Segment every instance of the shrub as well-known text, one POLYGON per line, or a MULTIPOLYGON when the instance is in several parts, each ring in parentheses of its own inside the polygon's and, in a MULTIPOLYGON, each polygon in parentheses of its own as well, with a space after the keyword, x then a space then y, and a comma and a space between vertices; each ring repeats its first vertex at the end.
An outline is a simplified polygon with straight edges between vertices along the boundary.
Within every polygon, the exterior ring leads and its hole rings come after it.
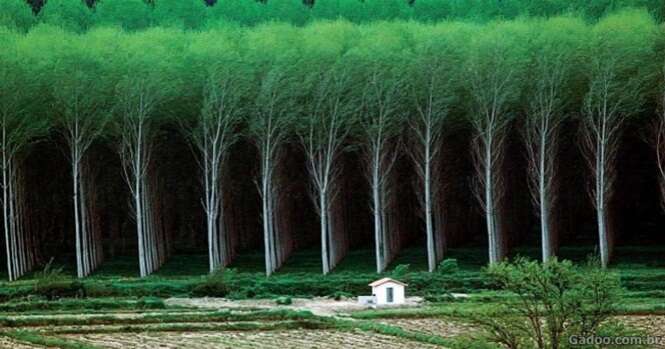
POLYGON ((192 295, 200 297, 208 296, 213 297, 225 297, 229 292, 229 281, 236 275, 236 271, 233 269, 222 269, 214 272, 205 278, 204 282, 195 286, 192 291, 192 295))
POLYGON ((498 298, 499 304, 490 314, 477 315, 472 319, 484 332, 488 340, 509 348, 556 348, 565 346, 570 335, 586 336, 595 335, 602 329, 601 325, 616 311, 616 302, 620 289, 618 276, 599 267, 597 261, 592 260, 582 267, 574 267, 570 261, 558 261, 555 257, 546 263, 540 263, 519 257, 514 263, 502 262, 489 267, 486 272, 501 288, 512 294, 512 298, 498 298))
POLYGON ((392 272, 391 275, 394 279, 404 279, 408 273, 410 268, 410 264, 398 264, 392 272))
POLYGON ((428 294, 424 296, 424 299, 429 302, 437 303, 448 302, 454 302, 459 301, 449 293, 443 293, 441 294, 428 294))
POLYGON ((289 297, 282 296, 275 299, 276 304, 281 305, 291 305, 292 303, 292 299, 293 298, 289 297))
POLYGON ((443 259, 445 260, 441 261, 437 269, 437 273, 444 275, 448 275, 457 273, 459 271, 457 259, 443 259))
POLYGON ((36 295, 42 296, 49 300, 52 300, 65 297, 80 297, 85 295, 85 290, 82 283, 76 280, 75 280, 63 273, 62 268, 54 268, 52 265, 53 259, 51 259, 45 266, 43 270, 35 274, 36 281, 33 287, 33 293, 36 295))

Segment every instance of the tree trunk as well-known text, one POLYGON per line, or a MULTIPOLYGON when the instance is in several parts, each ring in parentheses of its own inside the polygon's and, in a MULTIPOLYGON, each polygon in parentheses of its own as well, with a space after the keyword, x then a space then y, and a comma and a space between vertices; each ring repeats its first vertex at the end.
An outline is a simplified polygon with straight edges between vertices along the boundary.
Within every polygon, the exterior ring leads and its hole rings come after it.
POLYGON ((330 272, 330 267, 329 244, 330 240, 329 236, 328 213, 328 207, 325 192, 321 191, 319 195, 320 197, 319 201, 320 209, 320 223, 321 241, 322 263, 322 269, 324 276, 330 272))
POLYGON ((431 150, 429 125, 428 124, 427 135, 425 142, 424 186, 425 214, 426 231, 428 262, 428 271, 433 272, 436 268, 437 258, 435 246, 433 221, 432 206, 431 172, 431 150))
POLYGON ((379 168, 380 164, 379 155, 379 148, 375 146, 372 150, 373 154, 372 166, 372 194, 373 206, 375 241, 376 269, 378 274, 384 271, 383 253, 383 210, 380 189, 380 181, 379 168))

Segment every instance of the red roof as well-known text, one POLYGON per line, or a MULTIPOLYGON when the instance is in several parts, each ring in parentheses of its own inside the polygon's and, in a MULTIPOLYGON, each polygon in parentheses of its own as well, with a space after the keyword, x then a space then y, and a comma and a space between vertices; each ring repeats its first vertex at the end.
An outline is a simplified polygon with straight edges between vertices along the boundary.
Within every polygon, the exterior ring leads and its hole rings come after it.
POLYGON ((375 281, 369 284, 369 286, 374 287, 380 286, 380 285, 391 282, 397 284, 404 286, 406 286, 408 285, 404 283, 387 277, 375 281))

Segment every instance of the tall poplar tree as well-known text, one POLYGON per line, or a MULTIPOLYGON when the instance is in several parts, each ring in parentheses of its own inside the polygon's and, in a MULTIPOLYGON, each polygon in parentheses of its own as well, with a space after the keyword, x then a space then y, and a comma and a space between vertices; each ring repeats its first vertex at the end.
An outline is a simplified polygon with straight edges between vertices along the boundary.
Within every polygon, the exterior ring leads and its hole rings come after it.
POLYGON ((294 77, 296 76, 299 56, 294 51, 298 48, 297 33, 291 26, 281 24, 255 31, 245 37, 248 47, 246 58, 255 62, 254 78, 256 83, 251 115, 248 119, 248 131, 257 148, 259 160, 257 186, 261 199, 261 205, 266 275, 270 276, 274 272, 282 265, 290 248, 283 239, 288 232, 280 231, 280 202, 284 198, 279 177, 282 158, 284 154, 284 145, 287 140, 292 122, 297 113, 298 91, 294 77))
POLYGON ((63 52, 55 57, 55 73, 54 80, 58 83, 52 86, 52 94, 57 123, 61 127, 69 150, 68 154, 71 166, 76 254, 77 276, 82 277, 89 275, 98 265, 102 257, 102 250, 99 227, 92 223, 94 202, 94 178, 91 174, 88 151, 92 144, 102 133, 111 113, 107 90, 113 86, 102 86, 110 77, 103 75, 99 62, 85 51, 78 39, 69 39, 75 41, 63 48, 68 52, 63 52))
POLYGON ((179 55, 174 54, 184 49, 178 31, 159 29, 136 34, 124 43, 127 54, 124 62, 126 71, 118 71, 121 75, 116 90, 117 128, 120 140, 119 150, 124 172, 124 176, 131 193, 131 208, 135 220, 138 243, 139 271, 142 278, 158 269, 165 261, 168 252, 165 248, 170 245, 164 241, 167 237, 163 230, 161 220, 157 219, 160 196, 157 190, 158 176, 152 156, 156 134, 159 130, 159 122, 165 111, 159 109, 161 103, 178 91, 179 84, 176 73, 180 67, 179 55))
POLYGON ((557 199, 559 180, 557 172, 560 131, 560 126, 565 117, 565 108, 571 98, 572 85, 570 83, 573 65, 581 63, 577 53, 580 52, 580 43, 586 28, 579 20, 567 19, 556 19, 543 23, 532 43, 528 78, 526 84, 526 112, 524 129, 522 133, 526 144, 528 163, 528 176, 531 196, 540 221, 542 261, 548 260, 556 251, 556 235, 554 217, 554 211, 557 199))
POLYGON ((410 68, 409 89, 416 112, 409 120, 412 129, 408 151, 413 161, 417 177, 416 191, 419 195, 421 209, 425 223, 426 243, 428 266, 430 272, 434 271, 438 262, 442 259, 445 246, 444 220, 442 202, 442 194, 444 179, 441 172, 444 131, 444 125, 454 102, 455 92, 455 72, 450 68, 459 64, 453 44, 447 40, 441 40, 436 31, 421 38, 422 43, 415 49, 410 68))
POLYGON ((333 208, 334 203, 340 190, 338 182, 340 173, 339 158, 345 139, 349 131, 349 116, 354 105, 350 97, 348 72, 344 68, 334 67, 328 70, 313 72, 312 78, 317 81, 313 89, 311 105, 304 117, 300 138, 305 151, 312 190, 312 200, 319 216, 322 266, 323 275, 327 274, 333 269, 336 262, 335 254, 337 250, 333 208))
POLYGON ((196 155, 201 168, 204 193, 203 198, 203 205, 206 216, 206 223, 210 273, 230 263, 231 254, 228 235, 225 224, 223 206, 223 173, 230 146, 238 139, 237 128, 242 108, 240 104, 243 90, 236 75, 228 68, 211 72, 207 83, 204 88, 204 95, 201 110, 195 122, 187 128, 187 134, 191 139, 197 151, 196 155))
POLYGON ((28 212, 25 211, 25 187, 23 177, 23 163, 28 147, 36 137, 44 133, 48 127, 47 121, 32 108, 35 104, 43 103, 38 94, 38 85, 33 82, 41 75, 32 69, 31 60, 26 59, 24 53, 18 48, 21 38, 14 33, 2 32, 0 36, 0 44, 3 48, 0 53, 0 148, 2 159, 0 165, 2 172, 2 199, 3 221, 8 279, 14 281, 33 268, 35 259, 28 241, 25 222, 28 212))
POLYGON ((650 138, 650 142, 656 151, 656 157, 658 173, 658 179, 660 192, 661 204, 662 209, 665 210, 665 63, 662 68, 660 84, 657 99, 658 97, 658 116, 652 123, 650 138))
POLYGON ((590 58, 587 69, 589 86, 583 102, 583 143, 586 159, 592 174, 591 198, 596 211, 597 228, 601 263, 603 267, 607 266, 611 258, 613 247, 613 236, 610 212, 616 177, 616 165, 618 149, 621 141, 622 126, 627 117, 638 112, 644 101, 648 67, 653 61, 653 47, 656 30, 653 19, 643 12, 630 11, 607 17, 597 24, 593 29, 590 45, 590 58))
POLYGON ((489 253, 489 263, 497 263, 506 256, 507 242, 502 229, 502 201, 506 190, 502 166, 505 153, 505 139, 512 115, 508 107, 518 96, 522 61, 525 53, 518 50, 520 43, 516 36, 523 34, 523 29, 518 23, 505 24, 486 25, 476 34, 468 45, 469 53, 466 64, 466 79, 471 100, 470 124, 475 132, 473 146, 474 163, 477 174, 475 192, 484 212, 488 237, 489 253))

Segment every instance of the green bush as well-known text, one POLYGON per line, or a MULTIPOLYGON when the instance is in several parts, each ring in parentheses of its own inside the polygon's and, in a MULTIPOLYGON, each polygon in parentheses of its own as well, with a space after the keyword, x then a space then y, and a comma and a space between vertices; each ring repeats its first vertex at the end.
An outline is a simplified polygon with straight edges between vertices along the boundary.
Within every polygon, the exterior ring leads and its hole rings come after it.
POLYGON ((42 296, 49 300, 52 300, 67 297, 80 297, 85 296, 85 290, 82 283, 77 280, 75 280, 63 273, 62 268, 56 268, 52 266, 53 259, 46 264, 43 270, 35 274, 35 282, 32 290, 34 295, 42 296))
POLYGON ((210 297, 225 297, 229 292, 229 282, 236 275, 236 271, 233 269, 223 269, 214 272, 207 276, 204 282, 195 286, 192 291, 192 295, 199 297, 209 296, 210 297))
POLYGON ((449 293, 444 293, 440 294, 428 294, 424 296, 424 299, 429 302, 437 303, 448 302, 454 302, 459 301, 459 300, 455 298, 449 293))
POLYGON ((442 275, 449 275, 457 273, 459 270, 458 263, 456 259, 443 259, 445 260, 441 261, 437 269, 437 272, 442 275))
POLYGON ((409 272, 410 266, 409 264, 398 264, 394 269, 391 274, 392 278, 399 280, 400 279, 404 279, 409 272))
POLYGON ((504 290, 510 293, 513 297, 495 298, 499 305, 489 313, 473 316, 472 321, 483 330, 487 340, 509 348, 558 348, 566 345, 570 335, 587 336, 598 334, 606 320, 616 313, 618 296, 621 290, 618 275, 601 268, 596 260, 590 260, 585 266, 577 267, 568 261, 559 261, 555 258, 544 263, 518 258, 513 263, 505 262, 492 265, 487 269, 488 275, 504 290))

